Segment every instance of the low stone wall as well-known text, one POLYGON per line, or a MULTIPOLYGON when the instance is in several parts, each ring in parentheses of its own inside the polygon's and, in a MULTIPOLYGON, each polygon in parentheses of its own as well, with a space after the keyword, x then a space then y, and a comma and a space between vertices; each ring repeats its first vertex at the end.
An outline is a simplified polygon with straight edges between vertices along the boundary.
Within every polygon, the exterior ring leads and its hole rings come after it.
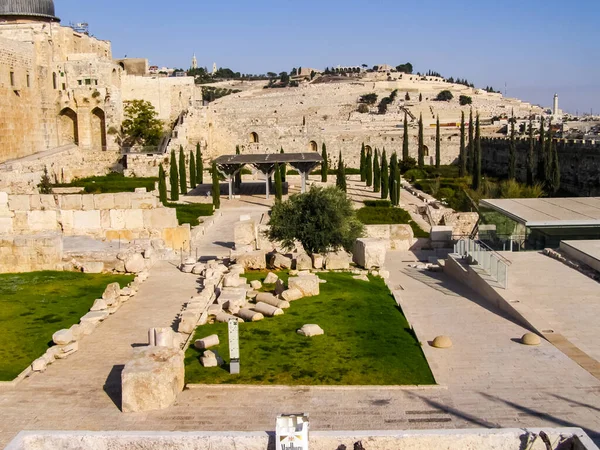
POLYGON ((60 234, 50 234, 26 236, 18 236, 10 235, 0 236, 0 273, 16 273, 49 270, 62 270, 63 241, 60 234))
POLYGON ((44 233, 60 233, 66 236, 88 236, 101 239, 131 241, 137 239, 162 239, 168 247, 175 249, 188 248, 190 243, 190 225, 179 226, 175 209, 164 207, 153 193, 140 192, 132 193, 74 195, 9 195, 0 191, 0 235, 28 235, 44 233))

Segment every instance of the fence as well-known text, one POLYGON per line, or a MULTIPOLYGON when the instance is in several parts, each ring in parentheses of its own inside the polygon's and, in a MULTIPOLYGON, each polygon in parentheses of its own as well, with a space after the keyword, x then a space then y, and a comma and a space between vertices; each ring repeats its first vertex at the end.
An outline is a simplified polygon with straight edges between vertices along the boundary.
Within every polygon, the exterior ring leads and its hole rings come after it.
POLYGON ((502 288, 506 289, 508 285, 508 269, 511 264, 511 262, 479 240, 467 239, 461 239, 454 245, 454 253, 459 255, 480 267, 494 279, 502 288))

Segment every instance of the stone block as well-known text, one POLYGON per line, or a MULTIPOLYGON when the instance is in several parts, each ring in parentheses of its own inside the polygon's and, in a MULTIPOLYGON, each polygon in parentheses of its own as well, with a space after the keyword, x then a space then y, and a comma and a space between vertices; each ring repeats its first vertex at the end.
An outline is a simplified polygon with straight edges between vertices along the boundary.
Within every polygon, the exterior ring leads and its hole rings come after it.
POLYGON ((259 302, 251 308, 253 309, 253 310, 260 313, 264 315, 264 316, 271 317, 284 314, 283 310, 274 306, 261 302, 259 302))
POLYGON ((42 194, 38 195, 31 195, 30 200, 31 209, 37 209, 48 210, 50 209, 55 210, 58 208, 56 199, 54 195, 48 194, 42 194))
POLYGON ((30 196, 28 195, 18 195, 14 194, 9 196, 8 197, 8 206, 11 211, 28 211, 31 209, 30 196))
POLYGON ((250 245, 255 244, 256 238, 256 223, 250 219, 249 221, 237 222, 234 225, 234 241, 236 249, 240 246, 250 245))
POLYGON ((103 272, 104 270, 104 262, 98 261, 100 262, 91 261, 86 262, 82 263, 82 269, 84 273, 99 274, 103 272))
POLYGON ((125 269, 127 273, 133 273, 137 274, 145 270, 146 266, 145 261, 143 257, 140 253, 136 253, 127 257, 124 262, 125 264, 125 269))
POLYGON ((104 299, 96 299, 90 310, 90 311, 94 312, 99 311, 104 311, 108 309, 108 305, 106 300, 104 299))
POLYGON ((59 196, 59 201, 60 209, 65 210, 82 210, 82 194, 75 194, 73 195, 63 195, 59 196))
POLYGON ((266 255, 264 251, 258 250, 260 251, 256 251, 237 256, 236 261, 237 263, 242 265, 245 269, 256 270, 263 270, 267 268, 266 259, 266 255))
POLYGON ((290 302, 298 300, 304 297, 303 292, 296 288, 292 288, 294 289, 289 289, 285 291, 281 294, 281 296, 285 301, 290 302))
POLYGON ((191 334, 197 326, 200 316, 200 312, 197 310, 185 310, 180 316, 180 321, 178 325, 178 331, 181 333, 191 334))
POLYGON ((325 268, 328 270, 348 270, 350 266, 350 257, 345 251, 341 250, 342 251, 328 253, 325 258, 325 268))
POLYGON ((139 412, 163 409, 173 405, 178 394, 184 389, 184 352, 172 347, 149 347, 135 350, 133 358, 126 363, 121 376, 122 386, 122 412, 139 412))
POLYGON ((90 211, 74 211, 73 215, 74 229, 74 233, 84 233, 88 231, 98 231, 101 229, 100 212, 96 210, 90 211))
POLYGON ((82 210, 85 211, 91 211, 95 209, 94 199, 94 195, 82 195, 82 210))
POLYGON ((356 264, 366 269, 370 269, 376 267, 381 267, 384 265, 386 256, 387 248, 386 241, 382 239, 372 238, 360 238, 356 240, 354 247, 353 259, 356 264))
POLYGON ((194 347, 197 349, 201 350, 205 350, 210 348, 216 346, 220 345, 220 343, 218 335, 211 335, 204 338, 196 340, 194 343, 194 347))
POLYGON ((313 324, 308 324, 306 325, 305 325, 297 331, 297 333, 303 336, 310 337, 322 335, 324 335, 324 331, 319 325, 313 324))
POLYGON ((217 367, 221 366, 225 363, 216 350, 209 350, 204 352, 200 359, 201 364, 205 367, 209 368, 210 367, 217 367))
POLYGON ((156 208, 158 203, 158 199, 154 195, 147 193, 135 193, 131 199, 131 209, 150 210, 156 208))
POLYGON ((256 280, 255 280, 250 283, 252 289, 257 290, 261 289, 262 287, 262 283, 260 281, 256 280))
POLYGON ((111 225, 110 210, 100 210, 100 214, 101 228, 104 229, 110 229, 111 225))
POLYGON ((115 205, 114 198, 114 194, 95 194, 93 196, 95 209, 102 210, 110 210, 114 209, 115 205))
POLYGON ((165 242, 165 245, 170 248, 175 249, 188 248, 190 242, 191 234, 191 229, 189 224, 184 224, 184 225, 172 228, 165 228, 162 232, 162 238, 165 242))
POLYGON ((307 254, 305 253, 301 253, 296 257, 295 262, 295 266, 296 270, 309 270, 313 268, 312 261, 311 257, 307 254))
POLYGON ((176 210, 172 208, 157 208, 155 209, 143 210, 143 214, 144 226, 147 228, 161 229, 168 228, 174 228, 178 226, 178 221, 176 215, 176 210))
POLYGON ((452 241, 453 227, 451 226, 432 226, 430 233, 430 238, 432 242, 448 242, 452 241))
POLYGON ((368 238, 391 239, 391 225, 365 225, 365 237, 368 238))
POLYGON ((125 221, 125 228, 129 230, 134 230, 143 229, 144 227, 143 213, 141 209, 131 209, 124 211, 125 221))
POLYGON ((273 254, 269 255, 269 267, 276 269, 291 269, 292 265, 292 260, 285 256, 278 253, 273 254))
POLYGON ((57 212, 54 210, 50 210, 46 211, 42 210, 36 210, 27 212, 27 222, 29 230, 33 232, 50 231, 56 231, 58 228, 57 212))
POLYGON ((305 297, 317 296, 320 292, 320 287, 319 278, 315 275, 311 275, 307 276, 290 277, 288 280, 288 289, 298 289, 303 295, 305 297))
POLYGON ((0 234, 9 234, 13 233, 13 221, 12 217, 0 217, 0 234))
POLYGON ((0 208, 7 207, 9 203, 8 200, 9 197, 7 192, 0 191, 0 208))
POLYGON ((122 230, 126 228, 125 219, 125 210, 120 210, 115 209, 110 211, 109 216, 110 214, 110 228, 116 230, 122 230))
POLYGON ((68 329, 63 329, 54 333, 52 337, 52 340, 55 344, 60 345, 67 345, 74 341, 74 339, 72 331, 68 329))
POLYGON ((269 272, 265 278, 263 282, 265 284, 275 284, 279 279, 277 275, 271 272, 269 272))
POLYGON ((322 255, 318 254, 312 254, 311 256, 313 267, 316 269, 322 269, 324 266, 324 258, 322 255))
POLYGON ((114 208, 117 209, 126 210, 131 208, 131 200, 132 194, 130 193, 115 193, 114 196, 114 208))

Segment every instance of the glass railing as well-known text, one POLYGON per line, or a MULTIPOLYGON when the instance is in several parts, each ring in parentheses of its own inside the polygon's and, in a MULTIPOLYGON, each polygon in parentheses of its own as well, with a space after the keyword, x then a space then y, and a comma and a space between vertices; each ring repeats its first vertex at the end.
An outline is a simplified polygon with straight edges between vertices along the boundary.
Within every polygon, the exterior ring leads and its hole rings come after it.
POLYGON ((506 289, 508 285, 508 269, 512 262, 507 259, 481 241, 472 239, 462 239, 457 241, 454 247, 454 253, 458 255, 470 264, 478 266, 503 288, 506 289))

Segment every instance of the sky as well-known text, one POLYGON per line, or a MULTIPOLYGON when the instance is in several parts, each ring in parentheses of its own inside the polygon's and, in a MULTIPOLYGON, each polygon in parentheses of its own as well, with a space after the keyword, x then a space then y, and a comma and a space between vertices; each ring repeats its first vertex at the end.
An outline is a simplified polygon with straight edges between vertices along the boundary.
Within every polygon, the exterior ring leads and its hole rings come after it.
POLYGON ((501 2, 464 1, 314 0, 293 1, 249 0, 212 1, 182 0, 171 2, 152 0, 55 0, 56 12, 64 25, 74 22, 88 22, 93 36, 112 41, 113 57, 147 57, 152 65, 189 68, 194 52, 200 66, 211 68, 213 63, 243 73, 289 72, 293 67, 323 68, 340 65, 370 65, 412 63, 416 72, 437 71, 446 77, 465 78, 479 87, 491 86, 507 95, 544 106, 551 106, 554 93, 558 93, 562 110, 573 113, 600 113, 600 25, 600 0, 576 0, 572 2, 553 0, 508 0, 501 2))

